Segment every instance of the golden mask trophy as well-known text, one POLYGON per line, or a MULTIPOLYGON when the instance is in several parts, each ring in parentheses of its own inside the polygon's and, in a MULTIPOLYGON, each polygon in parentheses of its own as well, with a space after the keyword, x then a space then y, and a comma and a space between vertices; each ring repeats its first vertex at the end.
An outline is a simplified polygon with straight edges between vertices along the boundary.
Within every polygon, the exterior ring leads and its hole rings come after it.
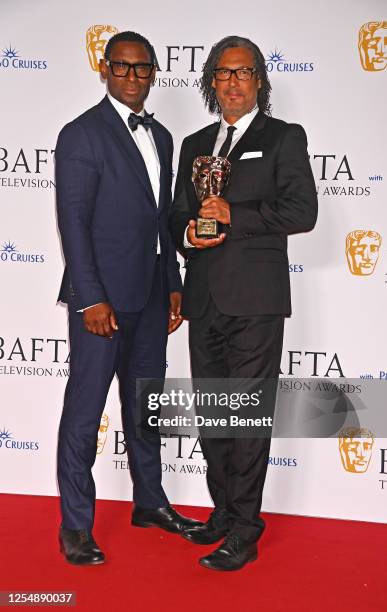
MULTIPOLYGON (((199 203, 201 203, 207 198, 211 196, 220 196, 230 177, 231 163, 225 157, 203 156, 199 156, 194 159, 193 166, 192 180, 199 203)), ((219 237, 219 222, 215 219, 210 219, 198 218, 196 226, 196 238, 210 239, 219 237)))

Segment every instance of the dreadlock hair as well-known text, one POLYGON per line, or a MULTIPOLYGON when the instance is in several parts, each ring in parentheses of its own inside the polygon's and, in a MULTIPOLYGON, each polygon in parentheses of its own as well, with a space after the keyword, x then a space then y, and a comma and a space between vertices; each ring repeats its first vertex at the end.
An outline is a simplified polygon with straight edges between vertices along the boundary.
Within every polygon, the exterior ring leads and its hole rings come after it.
POLYGON ((114 45, 119 42, 133 42, 142 44, 148 52, 150 57, 150 63, 156 64, 157 62, 155 52, 153 47, 148 40, 143 36, 135 32, 131 31, 125 31, 116 34, 109 39, 105 48, 104 56, 105 60, 109 60, 110 58, 111 51, 114 45))
POLYGON ((267 72, 264 58, 258 46, 249 39, 233 35, 226 37, 221 40, 213 46, 207 59, 203 67, 203 77, 202 75, 200 90, 205 103, 211 113, 221 114, 221 108, 218 102, 214 88, 212 87, 213 73, 222 54, 227 48, 241 47, 246 48, 251 50, 253 54, 255 67, 257 71, 257 76, 261 81, 261 87, 257 95, 257 104, 260 111, 270 115, 271 111, 270 97, 271 87, 267 72))

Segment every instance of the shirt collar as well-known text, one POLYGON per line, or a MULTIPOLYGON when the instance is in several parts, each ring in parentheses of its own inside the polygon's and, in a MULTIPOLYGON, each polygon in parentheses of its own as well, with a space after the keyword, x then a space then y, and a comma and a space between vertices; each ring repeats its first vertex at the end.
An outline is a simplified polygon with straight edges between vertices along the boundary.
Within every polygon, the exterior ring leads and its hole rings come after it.
MULTIPOLYGON (((244 115, 233 124, 237 131, 244 132, 248 127, 259 111, 257 104, 250 112, 244 115)), ((221 123, 221 129, 226 130, 231 124, 227 123, 222 114, 221 123)))
MULTIPOLYGON (((125 123, 126 125, 128 120, 129 116, 133 111, 127 106, 115 98, 109 93, 111 92, 107 92, 108 99, 119 114, 125 123)), ((138 113, 134 113, 136 114, 143 117, 144 115, 144 108, 138 113)))

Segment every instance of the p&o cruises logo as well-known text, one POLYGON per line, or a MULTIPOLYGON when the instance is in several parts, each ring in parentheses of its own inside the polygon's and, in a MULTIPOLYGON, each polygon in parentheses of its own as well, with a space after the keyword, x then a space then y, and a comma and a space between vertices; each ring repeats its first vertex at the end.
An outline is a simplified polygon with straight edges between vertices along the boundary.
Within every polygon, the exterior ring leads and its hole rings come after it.
POLYGON ((287 60, 283 52, 276 49, 267 56, 266 62, 266 66, 268 73, 275 72, 285 73, 294 72, 310 72, 314 70, 314 63, 307 61, 297 61, 287 60))
POLYGON ((26 58, 15 48, 10 44, 2 50, 0 57, 0 69, 32 70, 47 70, 47 60, 43 59, 26 58))
POLYGON ((33 264, 45 262, 45 258, 43 254, 32 253, 24 252, 20 252, 17 248, 15 244, 10 241, 1 244, 0 255, 0 262, 19 263, 29 263, 33 264))
POLYGON ((11 432, 4 427, 0 432, 0 449, 12 450, 21 451, 35 451, 39 450, 39 443, 36 441, 26 440, 22 440, 14 439, 11 432))

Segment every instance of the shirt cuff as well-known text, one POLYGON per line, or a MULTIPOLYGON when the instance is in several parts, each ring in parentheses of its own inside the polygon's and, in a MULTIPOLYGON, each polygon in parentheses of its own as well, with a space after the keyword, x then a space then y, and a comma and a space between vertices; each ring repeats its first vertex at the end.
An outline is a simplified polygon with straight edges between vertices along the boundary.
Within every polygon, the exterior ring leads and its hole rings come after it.
POLYGON ((84 311, 100 304, 102 303, 98 303, 87 307, 83 309, 77 310, 77 312, 83 313, 84 311))
POLYGON ((184 244, 184 248, 196 248, 195 245, 193 245, 189 242, 187 234, 188 234, 188 232, 189 226, 187 226, 185 230, 183 244, 184 244))

